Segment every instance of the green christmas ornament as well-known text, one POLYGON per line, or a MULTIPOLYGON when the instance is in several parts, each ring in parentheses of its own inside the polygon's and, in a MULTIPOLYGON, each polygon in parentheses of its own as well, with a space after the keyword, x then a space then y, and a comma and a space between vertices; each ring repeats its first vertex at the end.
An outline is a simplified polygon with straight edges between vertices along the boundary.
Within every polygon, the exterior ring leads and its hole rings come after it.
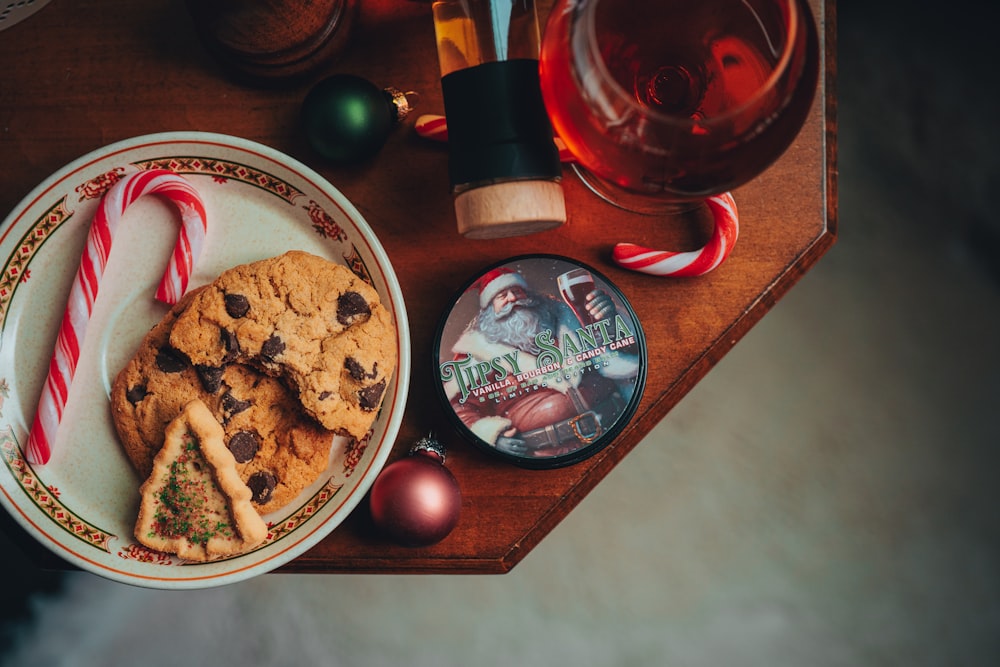
POLYGON ((305 135, 311 147, 324 158, 339 164, 357 163, 373 157, 381 149, 394 126, 410 112, 413 93, 404 93, 394 88, 380 88, 363 77, 347 74, 339 74, 324 79, 311 89, 304 99, 301 115, 305 135))

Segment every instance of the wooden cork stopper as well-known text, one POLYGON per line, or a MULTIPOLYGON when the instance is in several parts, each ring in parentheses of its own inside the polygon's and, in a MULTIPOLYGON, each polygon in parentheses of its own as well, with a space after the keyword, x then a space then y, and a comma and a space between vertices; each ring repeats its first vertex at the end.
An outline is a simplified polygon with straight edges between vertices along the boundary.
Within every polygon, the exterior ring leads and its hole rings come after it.
POLYGON ((566 211, 562 187, 558 182, 533 180, 506 182, 472 189, 457 195, 454 201, 459 233, 468 239, 492 239, 531 234, 548 230, 562 225, 566 220, 566 211))

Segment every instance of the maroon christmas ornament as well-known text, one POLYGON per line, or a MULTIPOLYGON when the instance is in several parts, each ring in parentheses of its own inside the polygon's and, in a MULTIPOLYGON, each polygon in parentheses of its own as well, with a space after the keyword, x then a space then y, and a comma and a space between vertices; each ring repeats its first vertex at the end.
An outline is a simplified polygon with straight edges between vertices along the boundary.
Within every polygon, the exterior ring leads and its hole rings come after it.
POLYGON ((451 472, 444 467, 445 450, 431 435, 417 441, 410 449, 408 456, 389 465, 379 474, 372 487, 369 498, 371 514, 376 526, 396 542, 408 546, 427 546, 438 542, 445 538, 457 524, 461 506, 461 495, 457 482, 451 472))

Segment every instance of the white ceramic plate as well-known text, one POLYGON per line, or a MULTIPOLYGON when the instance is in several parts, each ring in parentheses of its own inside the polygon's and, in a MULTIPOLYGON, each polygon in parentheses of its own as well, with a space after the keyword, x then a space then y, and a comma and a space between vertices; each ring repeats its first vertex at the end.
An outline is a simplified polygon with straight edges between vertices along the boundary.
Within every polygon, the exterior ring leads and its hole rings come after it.
POLYGON ((293 159, 263 145, 225 135, 202 133, 165 133, 134 138, 97 150, 64 167, 28 194, 0 227, 0 500, 17 522, 55 553, 79 567, 114 580, 154 588, 200 588, 235 582, 269 571, 295 558, 331 532, 357 506, 381 469, 396 438, 405 407, 410 369, 409 331, 398 281, 380 242, 352 204, 317 173, 293 159), (123 453, 109 415, 110 382, 135 351, 141 338, 166 312, 152 297, 176 238, 179 223, 173 206, 155 196, 141 197, 128 208, 115 237, 53 452, 47 465, 29 465, 23 454, 68 294, 94 213, 111 176, 154 167, 168 167, 192 181, 204 201, 209 223, 207 239, 191 280, 191 287, 208 282, 231 266, 301 249, 347 265, 372 283, 392 312, 398 332, 399 362, 369 440, 351 448, 336 437, 328 472, 288 507, 264 517, 271 529, 264 545, 242 556, 204 564, 185 563, 138 546, 132 535, 141 482, 123 453))

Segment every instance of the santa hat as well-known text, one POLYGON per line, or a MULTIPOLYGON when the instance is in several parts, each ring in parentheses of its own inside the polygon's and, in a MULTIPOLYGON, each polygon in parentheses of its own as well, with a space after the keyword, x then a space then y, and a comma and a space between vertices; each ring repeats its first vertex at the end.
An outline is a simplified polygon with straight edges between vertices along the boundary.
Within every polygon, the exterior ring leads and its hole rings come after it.
POLYGON ((516 286, 527 288, 527 283, 520 274, 504 267, 499 267, 489 271, 481 276, 471 287, 479 290, 479 300, 480 308, 485 308, 497 294, 509 288, 516 286))

